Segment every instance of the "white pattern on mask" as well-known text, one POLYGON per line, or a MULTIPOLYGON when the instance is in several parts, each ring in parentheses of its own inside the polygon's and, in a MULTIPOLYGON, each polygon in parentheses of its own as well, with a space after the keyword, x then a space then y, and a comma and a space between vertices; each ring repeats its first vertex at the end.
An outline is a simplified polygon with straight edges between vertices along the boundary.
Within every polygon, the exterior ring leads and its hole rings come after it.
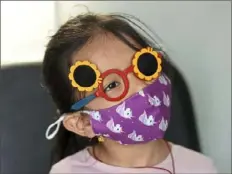
POLYGON ((136 131, 134 130, 132 133, 128 134, 128 138, 132 139, 134 141, 143 141, 143 136, 141 135, 137 135, 136 131))
POLYGON ((159 78, 159 80, 160 84, 167 85, 168 83, 164 76, 162 74, 159 78))
POLYGON ((146 111, 144 111, 142 115, 139 116, 139 120, 145 125, 148 126, 152 126, 157 123, 152 115, 147 116, 146 111))
POLYGON ((106 123, 106 127, 111 131, 115 133, 119 133, 119 134, 123 132, 122 129, 122 128, 120 124, 116 124, 116 126, 113 119, 111 119, 106 123))
POLYGON ((170 105, 170 100, 169 96, 164 93, 166 92, 163 92, 163 102, 165 106, 169 107, 170 105))
POLYGON ((145 97, 144 91, 142 90, 141 90, 137 93, 143 97, 145 97))
POLYGON ((93 119, 100 122, 102 121, 101 115, 100 115, 99 111, 94 111, 96 112, 91 112, 91 114, 90 114, 93 119))
POLYGON ((122 117, 127 119, 131 119, 133 116, 132 117, 132 112, 130 108, 125 108, 125 102, 124 102, 116 108, 116 112, 122 117))
POLYGON ((156 96, 155 96, 152 98, 149 94, 148 96, 148 100, 150 104, 156 107, 160 106, 161 104, 161 103, 160 99, 156 96))
POLYGON ((163 131, 166 131, 168 126, 168 121, 166 120, 162 117, 162 119, 159 125, 159 129, 163 131))

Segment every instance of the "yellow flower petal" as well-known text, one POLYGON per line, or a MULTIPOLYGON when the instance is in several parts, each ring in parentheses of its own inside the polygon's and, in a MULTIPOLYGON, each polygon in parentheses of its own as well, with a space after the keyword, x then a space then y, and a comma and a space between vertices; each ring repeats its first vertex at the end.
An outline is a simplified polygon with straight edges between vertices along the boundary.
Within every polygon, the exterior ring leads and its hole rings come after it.
POLYGON ((94 89, 98 87, 99 83, 100 76, 101 74, 97 68, 96 65, 93 64, 88 61, 77 61, 75 64, 70 67, 70 72, 68 76, 68 77, 71 81, 72 86, 76 88, 80 91, 86 91, 90 92, 94 90, 94 89), (81 66, 84 65, 91 67, 94 70, 96 75, 96 79, 92 86, 88 87, 83 87, 76 83, 75 79, 74 78, 74 73, 75 69, 79 66, 81 66))
POLYGON ((152 51, 154 50, 150 47, 146 48, 142 48, 140 51, 136 52, 134 57, 132 61, 132 65, 135 67, 133 69, 135 74, 137 74, 138 78, 147 80, 148 81, 149 81, 158 77, 159 73, 162 69, 161 65, 162 61, 158 56, 158 52, 154 51, 152 51), (149 76, 147 76, 140 72, 138 66, 138 60, 141 55, 145 53, 149 53, 153 55, 157 61, 157 66, 158 66, 156 71, 153 75, 149 76))

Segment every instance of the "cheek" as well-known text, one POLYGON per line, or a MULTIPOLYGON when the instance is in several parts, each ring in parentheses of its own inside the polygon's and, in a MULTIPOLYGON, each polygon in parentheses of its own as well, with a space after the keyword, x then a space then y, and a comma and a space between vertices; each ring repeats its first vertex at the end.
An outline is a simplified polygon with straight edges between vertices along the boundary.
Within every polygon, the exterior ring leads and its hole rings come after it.
POLYGON ((120 103, 120 101, 116 102, 112 102, 108 101, 103 98, 97 98, 95 99, 88 104, 87 107, 91 109, 96 110, 103 109, 111 107, 120 103))

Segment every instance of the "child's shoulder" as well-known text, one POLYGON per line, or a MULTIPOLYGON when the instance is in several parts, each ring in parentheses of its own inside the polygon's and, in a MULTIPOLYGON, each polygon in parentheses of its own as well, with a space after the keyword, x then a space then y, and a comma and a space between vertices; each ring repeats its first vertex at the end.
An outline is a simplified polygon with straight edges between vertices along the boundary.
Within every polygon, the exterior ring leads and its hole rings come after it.
MULTIPOLYGON (((211 159, 208 157, 200 153, 176 144, 172 144, 172 151, 175 163, 176 172, 183 173, 187 172, 204 173, 217 173, 217 171, 211 159)), ((65 158, 60 161, 54 165, 52 167, 50 174, 67 173, 79 173, 96 173, 100 172, 96 167, 95 169, 94 164, 96 164, 96 162, 89 154, 87 150, 88 149, 85 149, 65 158)))
POLYGON ((82 172, 86 172, 86 171, 89 167, 87 166, 91 165, 91 161, 89 160, 89 156, 87 150, 85 149, 81 151, 67 157, 61 160, 52 166, 51 171, 50 169, 50 174, 69 173, 75 173, 77 171, 81 173, 82 172))
POLYGON ((53 165, 49 173, 50 174, 66 173, 70 173, 71 167, 69 163, 70 159, 70 156, 67 157, 61 160, 60 161, 53 165))
POLYGON ((173 154, 175 161, 177 169, 178 168, 185 170, 189 171, 202 172, 200 173, 204 172, 217 173, 217 171, 214 165, 212 160, 208 157, 203 154, 190 149, 184 147, 179 145, 173 145, 173 154))

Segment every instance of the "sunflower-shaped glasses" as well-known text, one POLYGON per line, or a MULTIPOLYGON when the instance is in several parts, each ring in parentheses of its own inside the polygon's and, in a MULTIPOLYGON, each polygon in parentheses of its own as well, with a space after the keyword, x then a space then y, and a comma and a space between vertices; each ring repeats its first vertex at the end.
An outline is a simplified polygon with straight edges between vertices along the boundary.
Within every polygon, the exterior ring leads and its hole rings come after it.
POLYGON ((161 54, 149 47, 148 48, 144 48, 136 52, 132 59, 132 63, 129 67, 122 71, 117 69, 110 69, 101 74, 95 65, 87 61, 77 61, 70 69, 69 78, 73 87, 77 88, 79 91, 83 91, 90 92, 94 91, 92 94, 80 100, 72 105, 71 110, 78 110, 84 106, 97 97, 101 97, 109 101, 119 101, 124 98, 127 94, 129 89, 129 81, 127 77, 128 73, 134 73, 139 79, 147 81, 151 81, 157 78, 161 72, 162 68, 161 67, 161 54))

